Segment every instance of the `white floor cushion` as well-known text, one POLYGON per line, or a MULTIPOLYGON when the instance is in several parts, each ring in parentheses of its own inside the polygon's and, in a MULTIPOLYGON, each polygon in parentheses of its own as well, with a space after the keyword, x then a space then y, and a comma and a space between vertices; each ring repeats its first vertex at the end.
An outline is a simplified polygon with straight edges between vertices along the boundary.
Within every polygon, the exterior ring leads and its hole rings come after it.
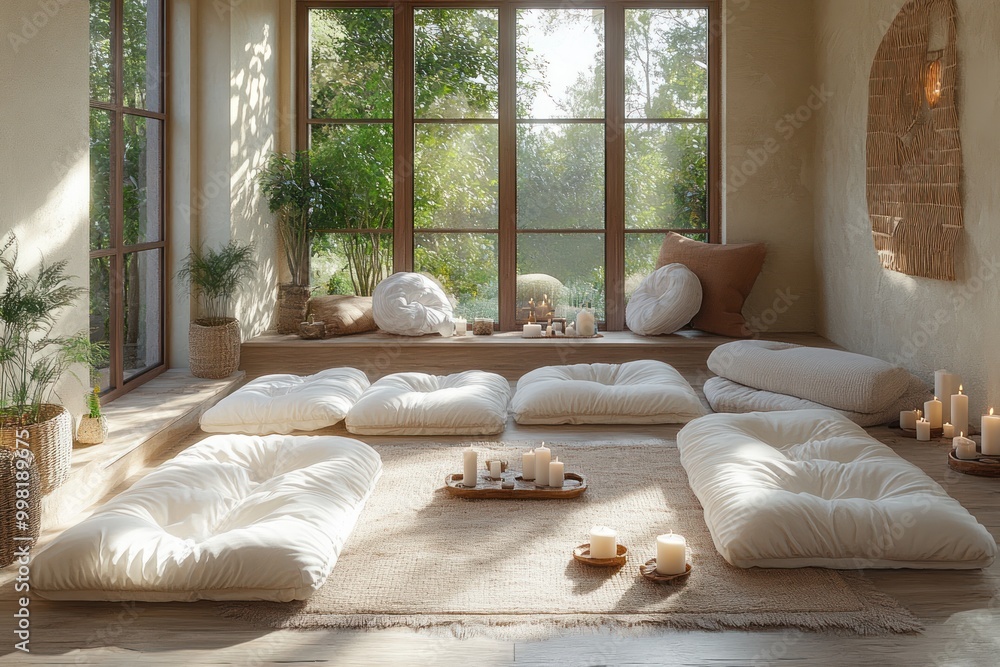
POLYGON ((346 420, 347 429, 352 433, 374 435, 483 435, 500 433, 505 429, 510 392, 509 382, 499 375, 480 371, 469 371, 446 376, 438 376, 421 373, 401 373, 387 376, 373 383, 350 411, 346 420))
POLYGON ((518 424, 624 424, 683 423, 705 414, 705 410, 691 386, 674 368, 662 362, 651 360, 642 360, 619 364, 582 364, 544 367, 532 371, 519 378, 511 406, 518 424))
POLYGON ((310 376, 279 374, 263 376, 250 382, 222 400, 203 414, 199 423, 203 431, 217 433, 239 433, 255 435, 284 434, 297 430, 310 431, 334 425, 345 418, 349 410, 370 384, 364 372, 353 368, 337 368, 325 370, 310 376))
MULTIPOLYGON (((832 409, 817 403, 796 397, 751 388, 721 377, 714 377, 705 382, 704 393, 713 410, 720 413, 739 413, 781 411, 815 409, 832 409)), ((885 424, 898 419, 900 411, 917 409, 933 397, 926 385, 917 378, 913 378, 911 386, 902 397, 885 409, 874 413, 864 413, 846 410, 835 410, 860 426, 867 427, 885 424)))
POLYGON ((32 592, 51 600, 141 600, 148 601, 251 600, 287 601, 307 598, 325 582, 381 473, 381 458, 371 447, 350 438, 311 436, 236 436, 211 436, 162 465, 102 507, 89 518, 58 536, 32 563, 32 592))
POLYGON ((649 336, 673 333, 689 323, 701 309, 703 293, 700 281, 692 271, 682 264, 668 264, 658 269, 645 278, 629 299, 626 309, 626 323, 629 329, 636 333, 649 336))
POLYGON ((386 332, 400 335, 417 336, 439 332, 453 321, 453 308, 448 298, 438 284, 428 277, 418 273, 400 272, 387 277, 378 284, 373 293, 373 316, 378 327, 386 332))
POLYGON ((704 515, 718 552, 731 564, 740 567, 798 568, 815 566, 842 569, 879 568, 916 568, 947 569, 988 567, 996 558, 997 546, 990 533, 937 483, 845 417, 827 409, 709 416, 688 424, 678 435, 678 449, 691 486, 704 508, 704 515))

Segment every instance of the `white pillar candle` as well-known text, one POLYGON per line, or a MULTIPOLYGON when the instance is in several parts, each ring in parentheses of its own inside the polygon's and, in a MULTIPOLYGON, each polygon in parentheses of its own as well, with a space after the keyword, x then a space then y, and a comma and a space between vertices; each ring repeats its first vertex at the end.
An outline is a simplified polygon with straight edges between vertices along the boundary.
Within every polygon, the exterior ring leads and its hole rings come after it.
POLYGON ((540 324, 525 324, 523 328, 522 337, 525 338, 540 338, 542 335, 542 328, 540 324))
POLYGON ((917 410, 900 411, 900 428, 910 430, 914 430, 916 426, 916 423, 919 417, 919 411, 917 410))
POLYGON ((916 424, 916 440, 924 442, 930 441, 931 437, 931 423, 925 419, 921 419, 916 424))
POLYGON ((991 407, 989 415, 983 416, 981 425, 982 437, 982 454, 985 456, 995 456, 1000 455, 1000 416, 994 416, 994 411, 991 407))
POLYGON ((575 324, 579 336, 590 337, 595 334, 595 319, 594 314, 589 308, 585 308, 578 313, 575 324))
POLYGON ((531 452, 526 452, 522 454, 522 479, 529 481, 535 479, 535 465, 536 455, 532 450, 531 452))
POLYGON ((965 437, 961 436, 954 438, 953 445, 956 451, 956 457, 963 460, 972 460, 978 458, 978 454, 975 441, 965 437))
POLYGON ((945 423, 942 428, 942 436, 946 438, 954 438, 956 434, 955 429, 953 425, 949 423, 945 423))
POLYGON ((549 480, 549 465, 551 461, 551 450, 543 444, 541 447, 535 449, 535 466, 536 484, 542 486, 548 486, 549 480))
POLYGON ((963 393, 964 386, 960 385, 957 394, 951 395, 950 401, 951 413, 949 421, 954 427, 956 433, 962 433, 966 434, 970 433, 969 424, 969 397, 963 393))
POLYGON ((656 570, 658 574, 667 575, 677 575, 685 572, 687 563, 686 542, 685 538, 671 533, 658 536, 656 540, 656 570))
POLYGON ((574 323, 570 323, 567 327, 566 333, 565 335, 569 337, 575 337, 576 335, 575 325, 574 323))
POLYGON ((959 375, 945 370, 939 370, 935 372, 935 393, 936 397, 940 397, 945 403, 942 407, 942 417, 944 422, 956 423, 951 414, 951 406, 948 400, 950 396, 957 394, 959 389, 961 380, 959 375))
POLYGON ((546 337, 552 337, 553 335, 553 327, 550 323, 546 328, 546 334, 545 332, 546 337))
POLYGON ((564 486, 564 481, 565 477, 564 470, 564 463, 559 461, 557 457, 556 459, 549 463, 549 486, 560 488, 564 486))
POLYGON ((617 556, 617 533, 614 529, 604 526, 594 526, 590 532, 590 556, 593 558, 613 558, 617 556))
POLYGON ((925 418, 930 424, 931 429, 940 429, 943 425, 943 403, 936 397, 931 401, 924 403, 924 410, 925 418))
POLYGON ((455 335, 460 336, 465 336, 467 333, 467 320, 463 318, 456 318, 455 321, 455 335))
POLYGON ((464 450, 463 455, 464 468, 463 469, 463 486, 470 487, 474 487, 477 485, 478 473, 478 454, 473 448, 469 447, 464 450))
POLYGON ((492 460, 494 461, 490 461, 490 474, 491 478, 496 479, 502 477, 502 467, 501 462, 497 460, 492 460))

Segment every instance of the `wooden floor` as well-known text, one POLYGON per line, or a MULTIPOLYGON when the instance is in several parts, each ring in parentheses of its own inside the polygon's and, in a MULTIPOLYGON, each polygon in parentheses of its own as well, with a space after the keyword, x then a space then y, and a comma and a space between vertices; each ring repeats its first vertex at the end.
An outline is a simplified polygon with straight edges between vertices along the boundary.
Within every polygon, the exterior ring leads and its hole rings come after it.
MULTIPOLYGON (((178 604, 100 604, 31 602, 31 655, 14 652, 10 626, 15 594, 7 582, 0 597, 0 664, 149 665, 485 665, 800 665, 902 665, 993 666, 1000 662, 1000 564, 982 572, 872 571, 867 574, 877 587, 909 608, 927 627, 922 635, 870 638, 784 631, 766 632, 712 632, 662 631, 634 639, 611 634, 562 636, 539 642, 515 643, 479 639, 462 640, 428 636, 404 630, 366 631, 308 630, 269 631, 218 616, 212 603, 178 604)), ((871 432, 927 472, 983 522, 995 537, 1000 537, 1000 481, 963 476, 948 470, 945 459, 948 446, 942 442, 925 444, 901 438, 887 429, 876 429, 871 432)), ((674 436, 679 428, 659 426, 611 427, 523 427, 510 423, 502 440, 548 440, 556 442, 607 441, 622 442, 674 436)), ((459 438, 362 438, 371 442, 463 441, 459 438)), ((708 371, 688 361, 686 374, 699 389, 708 371)), ((177 443, 169 456, 206 437, 198 432, 177 443)), ((347 434, 340 426, 323 432, 347 434)))

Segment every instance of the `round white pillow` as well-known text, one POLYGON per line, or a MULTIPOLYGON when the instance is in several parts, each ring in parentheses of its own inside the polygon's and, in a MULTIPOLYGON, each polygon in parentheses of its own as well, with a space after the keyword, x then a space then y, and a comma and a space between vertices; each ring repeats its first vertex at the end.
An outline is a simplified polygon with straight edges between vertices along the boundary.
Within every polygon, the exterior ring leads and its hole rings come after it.
POLYGON ((683 264, 669 264, 660 268, 645 278, 633 294, 626 308, 626 322, 629 330, 642 335, 656 335, 673 333, 690 322, 701 308, 703 293, 701 284, 697 276, 683 264))
POLYGON ((387 277, 377 285, 373 293, 372 309, 375 322, 380 329, 389 333, 412 336, 419 336, 438 332, 452 323, 454 318, 452 305, 442 289, 433 280, 421 274, 400 272, 387 277))

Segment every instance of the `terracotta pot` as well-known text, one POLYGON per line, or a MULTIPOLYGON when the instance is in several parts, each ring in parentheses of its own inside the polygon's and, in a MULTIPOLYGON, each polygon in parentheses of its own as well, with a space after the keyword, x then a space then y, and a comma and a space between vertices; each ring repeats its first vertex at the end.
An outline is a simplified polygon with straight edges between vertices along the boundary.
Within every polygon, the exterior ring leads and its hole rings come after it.
POLYGON ((278 321, 277 328, 279 334, 298 334, 300 324, 305 321, 308 303, 311 291, 308 286, 302 286, 289 283, 279 285, 278 302, 278 321))
POLYGON ((190 372, 196 377, 210 379, 220 379, 228 377, 238 369, 240 362, 240 349, 241 339, 239 322, 234 318, 226 318, 219 323, 203 320, 192 322, 189 328, 189 352, 190 372))
POLYGON ((83 444, 100 444, 105 441, 109 433, 107 417, 104 415, 94 418, 86 415, 82 417, 77 430, 77 442, 83 444))

